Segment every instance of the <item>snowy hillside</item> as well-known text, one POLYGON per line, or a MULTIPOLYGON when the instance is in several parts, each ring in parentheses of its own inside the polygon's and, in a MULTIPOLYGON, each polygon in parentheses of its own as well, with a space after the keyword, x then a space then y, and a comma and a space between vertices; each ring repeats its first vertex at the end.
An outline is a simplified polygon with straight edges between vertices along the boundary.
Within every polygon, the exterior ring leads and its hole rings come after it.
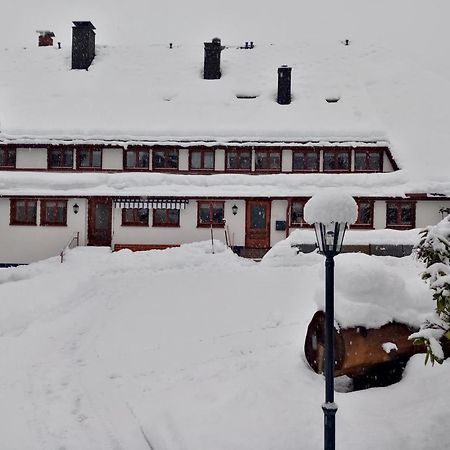
MULTIPOLYGON (((64 265, 56 259, 0 272, 0 316, 2 367, 0 401, 2 448, 10 450, 66 449, 101 450, 179 450, 322 449, 323 414, 320 406, 323 400, 323 379, 306 367, 302 350, 307 325, 317 307, 315 300, 324 258, 312 254, 277 262, 268 258, 261 265, 238 257, 217 244, 214 256, 208 242, 162 251, 135 253, 124 251, 112 254, 102 249, 80 249, 70 252, 64 265)), ((337 445, 341 449, 444 450, 450 446, 450 440, 444 424, 450 398, 450 366, 424 367, 424 355, 416 355, 409 363, 403 381, 387 388, 337 394, 337 445)), ((401 292, 400 279, 417 299, 422 296, 422 306, 412 304, 420 318, 432 305, 419 278, 420 265, 411 259, 341 256, 335 261, 341 277, 346 279, 359 271, 358 288, 352 290, 345 280, 338 287, 338 298, 347 298, 346 309, 357 299, 366 298, 363 287, 373 286, 372 295, 387 295, 385 307, 393 290, 401 292)))

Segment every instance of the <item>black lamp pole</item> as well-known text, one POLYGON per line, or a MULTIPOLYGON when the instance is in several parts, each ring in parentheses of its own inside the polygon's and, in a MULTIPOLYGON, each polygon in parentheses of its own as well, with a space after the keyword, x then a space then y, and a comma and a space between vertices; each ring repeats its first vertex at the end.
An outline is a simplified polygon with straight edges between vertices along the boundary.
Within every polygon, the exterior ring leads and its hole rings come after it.
POLYGON ((321 406, 324 413, 324 450, 335 450, 335 418, 338 407, 334 401, 334 366, 335 362, 334 349, 334 257, 341 252, 344 237, 347 223, 343 222, 328 223, 330 224, 315 223, 315 231, 320 253, 325 256, 325 360, 325 403, 321 406))
POLYGON ((325 402, 322 406, 324 414, 324 450, 335 450, 335 416, 338 408, 334 401, 334 333, 334 256, 333 252, 326 252, 325 271, 325 402))

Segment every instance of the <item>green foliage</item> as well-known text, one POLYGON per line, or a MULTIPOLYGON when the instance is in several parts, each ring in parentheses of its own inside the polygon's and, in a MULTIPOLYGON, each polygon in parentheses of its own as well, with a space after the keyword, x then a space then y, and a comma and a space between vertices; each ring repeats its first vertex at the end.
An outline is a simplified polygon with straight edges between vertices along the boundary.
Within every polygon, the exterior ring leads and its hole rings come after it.
POLYGON ((428 227, 420 232, 421 237, 420 242, 416 249, 416 254, 419 259, 424 262, 426 268, 422 275, 422 279, 426 281, 433 293, 432 297, 435 303, 436 319, 434 322, 427 322, 423 324, 420 331, 416 333, 414 342, 420 345, 425 345, 427 354, 426 353, 425 365, 429 360, 433 366, 435 362, 442 363, 444 359, 441 345, 438 340, 446 339, 450 340, 450 215, 437 225, 428 227))

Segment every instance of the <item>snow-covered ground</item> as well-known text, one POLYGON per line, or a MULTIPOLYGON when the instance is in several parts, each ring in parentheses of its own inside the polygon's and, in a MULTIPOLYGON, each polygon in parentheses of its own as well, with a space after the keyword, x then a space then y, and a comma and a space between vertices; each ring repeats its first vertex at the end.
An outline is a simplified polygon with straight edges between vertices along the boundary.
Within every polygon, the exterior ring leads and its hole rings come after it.
MULTIPOLYGON (((323 403, 323 378, 307 368, 302 350, 307 325, 317 307, 315 303, 322 285, 323 258, 314 254, 282 258, 280 252, 258 263, 241 259, 218 244, 213 255, 207 242, 161 251, 134 253, 124 251, 112 254, 103 249, 77 249, 70 252, 64 265, 55 259, 0 272, 0 416, 1 449, 15 450, 91 450, 177 450, 322 449, 323 403)), ((417 355, 410 360, 403 380, 394 386, 350 393, 337 393, 337 447, 343 449, 449 449, 450 439, 446 428, 450 389, 450 364, 424 366, 424 355, 417 355)), ((381 294, 386 308, 397 298, 414 296, 411 308, 418 313, 412 322, 433 310, 427 291, 418 276, 423 267, 411 258, 379 258, 360 255, 343 255, 336 258, 337 274, 347 280, 358 275, 353 291, 344 280, 337 284, 337 313, 340 297, 367 299, 372 285, 372 302, 381 294)), ((405 304, 397 299, 395 311, 405 304)))

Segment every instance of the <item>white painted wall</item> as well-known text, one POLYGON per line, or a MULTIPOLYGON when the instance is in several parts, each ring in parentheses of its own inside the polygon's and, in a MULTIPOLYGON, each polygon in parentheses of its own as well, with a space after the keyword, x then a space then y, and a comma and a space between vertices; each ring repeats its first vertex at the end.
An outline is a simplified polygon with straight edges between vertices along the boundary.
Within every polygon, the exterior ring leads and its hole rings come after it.
POLYGON ((286 238, 286 231, 276 231, 276 221, 281 220, 286 221, 288 202, 287 200, 273 200, 271 204, 271 222, 270 241, 270 245, 273 246, 278 242, 286 238))
POLYGON ((442 220, 442 214, 438 211, 442 208, 450 208, 450 201, 442 201, 435 200, 431 201, 418 201, 416 205, 416 228, 423 228, 429 225, 433 225, 437 223, 442 220))
POLYGON ((189 170, 189 150, 186 148, 180 148, 179 151, 179 170, 181 171, 185 171, 189 170))
POLYGON ((224 171, 225 169, 225 150, 223 149, 216 149, 215 154, 215 171, 224 171))
MULTIPOLYGON (((152 211, 150 211, 150 227, 133 227, 121 225, 122 219, 121 209, 114 209, 113 214, 113 244, 176 244, 187 243, 211 239, 211 233, 210 228, 197 227, 197 201, 191 199, 186 209, 180 211, 180 227, 152 227, 152 211)), ((233 245, 245 245, 245 201, 241 200, 226 200, 224 215, 229 231, 231 240, 234 241, 233 245), (238 206, 238 212, 235 217, 232 213, 232 205, 238 206)), ((225 242, 224 228, 213 228, 214 238, 225 242)))
POLYGON ((102 152, 102 169, 107 170, 123 170, 123 150, 120 148, 104 148, 102 152))
POLYGON ((384 201, 375 201, 374 204, 374 228, 377 229, 384 229, 386 226, 386 202, 384 201))
POLYGON ((48 165, 47 154, 47 148, 17 148, 16 155, 16 167, 19 169, 47 169, 48 165))
POLYGON ((386 153, 383 153, 383 172, 393 172, 393 168, 391 163, 386 153))
POLYGON ((85 199, 71 199, 68 201, 67 222, 67 227, 55 226, 40 226, 40 202, 38 202, 37 219, 37 226, 30 226, 10 225, 10 200, 3 197, 0 201, 0 263, 14 263, 18 264, 27 263, 59 255, 61 251, 75 232, 80 232, 80 244, 85 246, 87 226, 86 213, 87 208, 85 199), (74 214, 72 206, 76 203, 80 206, 78 214, 74 214))
POLYGON ((293 164, 292 163, 292 150, 288 149, 283 149, 282 152, 282 163, 281 168, 282 172, 291 172, 293 164))

